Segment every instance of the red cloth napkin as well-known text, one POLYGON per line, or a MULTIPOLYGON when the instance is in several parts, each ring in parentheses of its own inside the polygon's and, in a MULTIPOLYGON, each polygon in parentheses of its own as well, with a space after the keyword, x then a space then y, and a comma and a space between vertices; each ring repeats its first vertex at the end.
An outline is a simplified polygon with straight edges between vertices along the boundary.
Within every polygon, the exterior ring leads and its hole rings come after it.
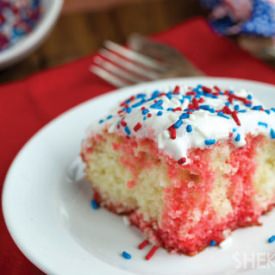
MULTIPOLYGON (((111 90, 114 88, 87 71, 94 57, 91 56, 69 64, 37 74, 23 81, 0 86, 0 142, 1 146, 0 171, 0 183, 2 184, 8 168, 16 154, 26 141, 40 128, 55 117, 71 107, 95 96, 111 90)), ((221 76, 242 78, 262 81, 275 84, 275 71, 265 65, 242 50, 225 38, 219 36, 212 31, 204 19, 197 18, 186 22, 168 31, 155 35, 154 39, 172 46, 176 48, 181 52, 197 67, 207 75, 212 76, 221 76)), ((42 273, 28 261, 17 248, 11 239, 4 224, 2 212, 1 211, 0 222, 0 270, 1 274, 29 274, 27 275, 42 273)))

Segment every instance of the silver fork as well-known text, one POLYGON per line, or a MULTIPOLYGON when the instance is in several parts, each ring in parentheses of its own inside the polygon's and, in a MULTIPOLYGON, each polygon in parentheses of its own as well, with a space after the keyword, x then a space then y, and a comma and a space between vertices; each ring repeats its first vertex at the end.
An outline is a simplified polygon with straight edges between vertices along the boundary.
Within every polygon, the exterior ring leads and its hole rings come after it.
POLYGON ((188 76, 197 76, 203 74, 196 68, 180 53, 174 49, 163 44, 158 43, 148 39, 140 35, 135 34, 129 37, 128 44, 128 48, 119 45, 110 41, 105 41, 104 48, 99 50, 99 54, 94 58, 94 62, 90 68, 90 71, 106 81, 107 82, 117 87, 123 87, 138 83, 171 77, 188 76))

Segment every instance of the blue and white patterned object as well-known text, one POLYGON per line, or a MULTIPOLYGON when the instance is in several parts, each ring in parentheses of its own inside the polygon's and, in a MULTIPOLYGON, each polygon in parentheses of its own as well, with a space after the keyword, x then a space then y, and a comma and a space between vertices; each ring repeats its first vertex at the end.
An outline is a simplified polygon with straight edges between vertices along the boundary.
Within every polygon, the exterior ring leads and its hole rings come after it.
POLYGON ((41 0, 0 0, 0 51, 8 48, 16 43, 24 37, 34 29, 38 22, 42 14, 42 9, 41 0))
POLYGON ((250 34, 268 37, 275 37, 275 0, 201 0, 202 4, 207 8, 212 9, 211 18, 211 22, 215 30, 223 34, 228 34, 226 35, 242 33, 250 34))

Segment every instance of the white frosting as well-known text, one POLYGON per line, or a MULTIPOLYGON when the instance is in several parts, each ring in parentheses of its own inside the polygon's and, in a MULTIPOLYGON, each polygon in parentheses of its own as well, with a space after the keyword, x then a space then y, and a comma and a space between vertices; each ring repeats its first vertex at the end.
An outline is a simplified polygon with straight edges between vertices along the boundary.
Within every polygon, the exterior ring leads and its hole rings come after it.
MULTIPOLYGON (((152 94, 146 94, 142 103, 142 95, 127 101, 128 104, 118 108, 112 115, 101 121, 100 125, 107 128, 110 134, 114 132, 135 137, 139 139, 146 138, 154 139, 160 150, 177 160, 185 157, 188 162, 188 150, 191 148, 203 148, 211 146, 211 143, 228 140, 230 137, 236 146, 242 146, 246 144, 245 136, 248 134, 255 135, 262 134, 268 137, 273 137, 273 132, 275 129, 275 114, 274 109, 268 110, 259 110, 261 103, 253 98, 246 91, 230 92, 234 95, 243 99, 235 98, 229 103, 228 98, 228 94, 224 94, 224 90, 219 92, 218 96, 211 96, 211 93, 205 92, 201 86, 194 88, 196 95, 186 96, 192 89, 190 88, 180 87, 180 94, 166 93, 152 99, 150 99, 152 94), (179 119, 181 115, 187 115, 189 103, 196 97, 196 100, 203 98, 204 102, 199 103, 199 109, 192 110, 188 118, 179 119), (227 118, 218 115, 218 110, 222 110, 227 103, 230 110, 234 112, 234 107, 238 108, 237 115, 240 125, 233 118, 231 114, 224 114, 227 118), (172 140, 168 128, 180 120, 183 124, 175 130, 176 134, 176 138, 172 140), (191 125, 193 131, 187 132, 187 125, 191 125), (137 124, 141 124, 141 128, 136 131, 134 129, 137 124), (174 109, 179 107, 183 110, 179 111, 172 111, 169 109, 174 109), (209 107, 214 109, 214 113, 204 109, 209 107), (142 111, 142 107, 149 111, 147 115, 142 111), (127 110, 118 112, 126 106, 127 110), (156 100, 159 105, 154 106, 156 100), (147 117, 149 113, 151 117, 147 117), (136 106, 137 102, 139 106, 136 106)), ((212 90, 215 94, 219 90, 212 90)))

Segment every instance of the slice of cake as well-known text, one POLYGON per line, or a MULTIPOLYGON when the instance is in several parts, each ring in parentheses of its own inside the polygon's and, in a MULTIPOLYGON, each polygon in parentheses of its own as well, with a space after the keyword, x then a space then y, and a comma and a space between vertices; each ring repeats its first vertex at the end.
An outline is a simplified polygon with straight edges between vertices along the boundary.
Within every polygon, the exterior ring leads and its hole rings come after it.
POLYGON ((142 93, 134 95, 122 102, 116 110, 99 121, 99 130, 92 132, 83 144, 82 157, 86 165, 86 175, 92 186, 97 202, 115 213, 127 215, 130 223, 138 227, 152 244, 163 247, 170 251, 193 255, 204 249, 211 243, 221 243, 234 229, 245 226, 259 224, 258 218, 264 213, 270 210, 275 202, 275 108, 267 109, 244 90, 236 92, 215 87, 206 87, 200 85, 194 88, 175 87, 169 91, 158 90, 151 93, 142 93))

